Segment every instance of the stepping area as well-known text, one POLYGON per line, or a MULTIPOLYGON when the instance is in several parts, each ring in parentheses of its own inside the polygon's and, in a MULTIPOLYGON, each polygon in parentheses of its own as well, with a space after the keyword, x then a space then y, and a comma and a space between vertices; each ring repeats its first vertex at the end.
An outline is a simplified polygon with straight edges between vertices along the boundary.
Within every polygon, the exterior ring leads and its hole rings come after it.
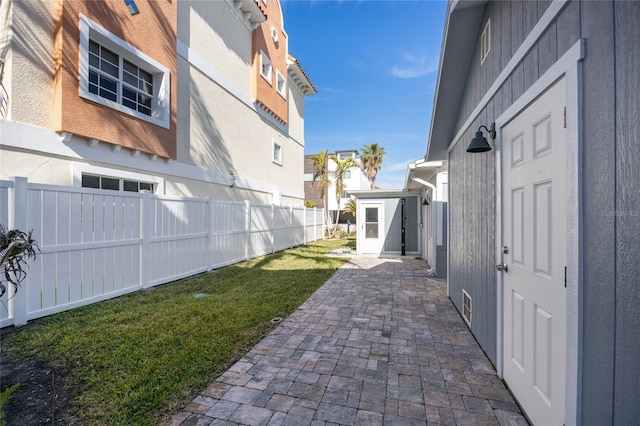
POLYGON ((294 313, 283 321, 263 340, 169 421, 170 426, 208 425, 524 425, 528 423, 446 294, 446 281, 429 276, 426 261, 407 257, 381 258, 355 256, 340 269, 294 313))

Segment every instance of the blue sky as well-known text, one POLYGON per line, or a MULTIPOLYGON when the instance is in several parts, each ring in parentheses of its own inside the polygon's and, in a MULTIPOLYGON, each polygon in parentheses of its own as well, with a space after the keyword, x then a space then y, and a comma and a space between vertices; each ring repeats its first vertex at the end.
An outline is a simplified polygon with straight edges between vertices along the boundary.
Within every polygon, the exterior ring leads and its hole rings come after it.
POLYGON ((387 155, 385 163, 377 178, 377 185, 382 188, 402 188, 407 163, 425 155, 436 81, 446 7, 446 1, 387 1, 281 0, 284 18, 284 26, 289 38, 289 53, 298 59, 318 90, 316 95, 305 97, 305 154, 317 153, 323 150, 358 149, 366 144, 377 142, 384 147, 387 155))

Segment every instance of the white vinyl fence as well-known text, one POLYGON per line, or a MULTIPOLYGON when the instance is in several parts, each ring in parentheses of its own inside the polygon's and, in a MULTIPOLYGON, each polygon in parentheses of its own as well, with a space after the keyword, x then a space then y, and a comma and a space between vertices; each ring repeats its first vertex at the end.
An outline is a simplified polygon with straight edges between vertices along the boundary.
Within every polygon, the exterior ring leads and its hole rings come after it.
POLYGON ((123 192, 27 183, 26 178, 15 178, 10 181, 0 181, 0 222, 11 229, 32 230, 41 252, 36 261, 30 262, 26 277, 16 294, 10 289, 0 300, 0 327, 25 324, 29 320, 79 307, 281 250, 324 238, 323 210, 269 205, 253 205, 248 202, 225 202, 208 199, 160 196, 147 193, 123 192))

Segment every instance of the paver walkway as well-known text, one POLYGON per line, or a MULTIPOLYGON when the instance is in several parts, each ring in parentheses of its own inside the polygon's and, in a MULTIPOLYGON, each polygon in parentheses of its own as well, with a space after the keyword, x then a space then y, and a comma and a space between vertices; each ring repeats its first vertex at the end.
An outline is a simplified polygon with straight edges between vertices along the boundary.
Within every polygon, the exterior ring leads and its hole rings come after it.
POLYGON ((427 276, 425 261, 415 259, 355 257, 342 268, 294 313, 171 420, 170 425, 348 425, 528 425, 517 406, 447 296, 445 281, 427 276))

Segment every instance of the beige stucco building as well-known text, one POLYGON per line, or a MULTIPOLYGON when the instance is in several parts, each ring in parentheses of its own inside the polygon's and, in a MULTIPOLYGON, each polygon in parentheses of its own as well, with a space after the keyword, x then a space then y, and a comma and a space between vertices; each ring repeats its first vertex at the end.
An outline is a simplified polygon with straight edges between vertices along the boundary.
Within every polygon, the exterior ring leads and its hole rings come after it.
POLYGON ((9 0, 0 4, 0 57, 2 93, 0 101, 0 179, 23 175, 33 182, 123 190, 150 189, 153 193, 292 205, 303 204, 304 97, 317 92, 297 60, 289 53, 279 0, 203 1, 137 1, 35 0, 27 2, 9 0))

